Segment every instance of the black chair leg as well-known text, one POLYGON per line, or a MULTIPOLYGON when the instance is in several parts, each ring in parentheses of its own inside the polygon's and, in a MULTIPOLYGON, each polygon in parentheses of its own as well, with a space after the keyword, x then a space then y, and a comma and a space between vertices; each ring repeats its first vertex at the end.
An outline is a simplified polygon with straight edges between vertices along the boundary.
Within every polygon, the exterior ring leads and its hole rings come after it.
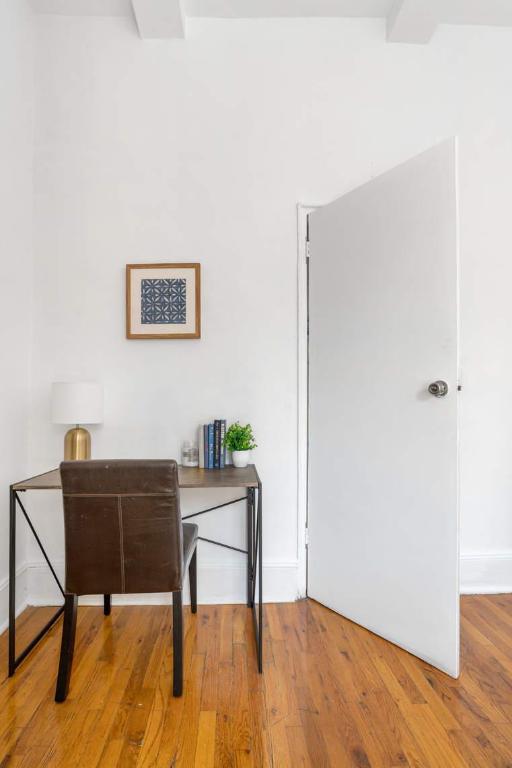
POLYGON ((67 593, 65 595, 65 606, 59 666, 55 698, 56 702, 64 702, 68 694, 72 665, 76 630, 78 595, 67 593))
POLYGON ((191 611, 193 614, 197 613, 197 547, 196 547, 191 558, 189 565, 189 577, 190 589, 191 607, 191 611))
POLYGON ((182 594, 181 590, 173 592, 173 671, 173 696, 178 697, 182 695, 183 687, 183 621, 182 594))
POLYGON ((107 616, 111 614, 111 595, 109 594, 105 594, 104 597, 104 615, 107 616))

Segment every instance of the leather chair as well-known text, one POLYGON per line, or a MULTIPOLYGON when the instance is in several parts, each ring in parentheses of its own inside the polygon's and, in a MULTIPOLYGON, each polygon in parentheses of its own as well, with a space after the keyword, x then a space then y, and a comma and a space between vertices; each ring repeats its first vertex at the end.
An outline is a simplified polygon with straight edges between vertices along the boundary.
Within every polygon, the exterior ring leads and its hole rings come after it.
POLYGON ((171 460, 64 461, 60 466, 64 507, 66 567, 65 580, 65 608, 60 658, 55 700, 60 703, 66 699, 70 682, 76 627, 78 596, 86 594, 104 594, 104 615, 110 614, 110 595, 159 592, 173 592, 173 696, 181 696, 183 687, 183 623, 182 592, 185 572, 189 569, 192 614, 197 611, 197 525, 181 523, 181 519, 177 463, 171 460))

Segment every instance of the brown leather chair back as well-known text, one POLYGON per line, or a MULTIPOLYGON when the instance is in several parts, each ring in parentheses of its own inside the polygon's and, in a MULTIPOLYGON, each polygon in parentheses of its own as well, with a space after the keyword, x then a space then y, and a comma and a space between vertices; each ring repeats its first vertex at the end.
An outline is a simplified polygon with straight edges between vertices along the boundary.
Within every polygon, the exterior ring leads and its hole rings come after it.
POLYGON ((64 462, 60 465, 64 505, 66 568, 66 592, 77 594, 105 594, 170 592, 182 589, 183 579, 183 547, 177 463, 170 460, 89 460, 64 462))

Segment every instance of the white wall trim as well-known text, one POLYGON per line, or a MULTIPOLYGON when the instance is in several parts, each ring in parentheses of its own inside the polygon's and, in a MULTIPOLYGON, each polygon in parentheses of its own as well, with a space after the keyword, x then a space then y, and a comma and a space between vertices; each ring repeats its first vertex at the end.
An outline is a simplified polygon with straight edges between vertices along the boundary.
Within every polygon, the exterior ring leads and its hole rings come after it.
MULTIPOLYGON (((461 594, 487 594, 512 593, 512 552, 471 553, 461 555, 460 564, 461 594)), ((199 600, 201 604, 245 603, 245 569, 243 565, 228 565, 206 562, 198 569, 199 591, 199 600)), ((21 564, 16 571, 18 598, 16 608, 16 617, 28 606, 44 606, 61 604, 61 598, 46 564, 40 560, 21 564)), ((264 564, 264 592, 265 602, 284 602, 293 601, 301 597, 300 561, 272 562, 264 564)), ((113 597, 113 605, 157 605, 170 603, 170 595, 165 594, 119 595, 113 597)), ((0 604, 4 618, 0 623, 0 633, 4 632, 8 625, 7 615, 8 597, 8 577, 0 580, 0 604)), ((101 605, 101 597, 87 596, 79 599, 81 605, 101 605)), ((59 578, 63 576, 64 564, 62 560, 54 563, 59 578)), ((188 602, 188 588, 185 601, 188 602)))
POLYGON ((321 205, 308 205, 298 203, 297 208, 297 381, 297 401, 298 405, 297 420, 298 424, 297 451, 297 541, 298 581, 299 597, 305 597, 307 593, 307 556, 306 541, 307 509, 308 435, 308 339, 307 335, 308 325, 308 274, 306 256, 307 216, 321 205))
MULTIPOLYGON (((198 600, 200 604, 219 604, 246 603, 246 571, 245 564, 224 564, 212 562, 198 562, 198 600)), ((298 598, 297 579, 298 561, 268 562, 263 565, 264 602, 292 602, 298 598)), ((27 562, 28 604, 34 606, 56 605, 62 602, 59 591, 46 564, 40 561, 27 562)), ((146 605, 169 604, 171 599, 168 593, 155 593, 136 595, 114 595, 112 602, 116 605, 146 605)), ((101 596, 85 596, 80 598, 80 605, 101 605, 101 596)), ((63 580, 64 572, 64 560, 53 560, 52 563, 59 578, 63 580)), ((187 581, 184 598, 185 603, 189 602, 187 581)))
POLYGON ((474 553, 462 554, 460 558, 460 594, 489 594, 508 593, 512 592, 512 552, 493 552, 489 553, 474 553))
MULTIPOLYGON (((16 616, 20 615, 28 605, 27 596, 27 564, 26 562, 19 565, 16 570, 16 587, 17 597, 15 611, 16 616)), ((8 610, 9 598, 8 591, 9 579, 7 575, 0 582, 0 634, 6 630, 8 626, 8 610)))
POLYGON ((297 414, 298 431, 297 436, 297 530, 298 590, 301 597, 306 596, 307 586, 307 558, 305 532, 307 521, 307 459, 308 425, 307 421, 308 403, 308 354, 307 331, 308 310, 306 246, 307 222, 307 215, 312 210, 311 206, 297 204, 297 211, 297 394, 298 409, 297 414))

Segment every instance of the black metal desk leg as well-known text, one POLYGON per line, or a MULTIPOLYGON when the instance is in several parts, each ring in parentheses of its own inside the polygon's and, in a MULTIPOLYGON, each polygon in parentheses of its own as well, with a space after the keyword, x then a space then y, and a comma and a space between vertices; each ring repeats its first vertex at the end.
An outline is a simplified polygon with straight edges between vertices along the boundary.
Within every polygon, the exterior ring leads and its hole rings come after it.
POLYGON ((254 499, 254 491, 252 488, 248 488, 247 493, 247 606, 252 608, 253 602, 253 586, 254 572, 253 549, 253 533, 254 499))
POLYGON ((259 594, 258 599, 259 603, 258 610, 258 623, 259 627, 258 638, 258 669, 261 674, 263 670, 263 596, 263 571, 262 532, 262 485, 259 481, 258 488, 258 505, 257 509, 258 521, 258 541, 259 559, 258 564, 259 574, 259 594))
POLYGON ((64 604, 59 608, 18 656, 16 656, 16 629, 15 625, 16 619, 15 611, 16 607, 16 510, 18 504, 37 543, 63 596, 64 591, 62 586, 39 537, 16 491, 10 486, 10 522, 9 545, 9 618, 8 641, 8 673, 11 677, 19 665, 49 630, 64 611, 64 604))
POLYGON ((252 518, 256 520, 256 527, 254 533, 253 561, 254 565, 253 571, 254 575, 252 586, 253 603, 252 607, 255 636, 258 670, 261 674, 263 670, 263 586, 262 527, 262 485, 259 481, 257 491, 256 515, 252 518), (256 569, 258 575, 256 579, 256 569))
POLYGON ((10 490, 9 553, 9 618, 8 641, 8 671, 9 677, 13 675, 16 667, 15 660, 15 626, 16 578, 16 497, 15 492, 11 485, 10 490))

